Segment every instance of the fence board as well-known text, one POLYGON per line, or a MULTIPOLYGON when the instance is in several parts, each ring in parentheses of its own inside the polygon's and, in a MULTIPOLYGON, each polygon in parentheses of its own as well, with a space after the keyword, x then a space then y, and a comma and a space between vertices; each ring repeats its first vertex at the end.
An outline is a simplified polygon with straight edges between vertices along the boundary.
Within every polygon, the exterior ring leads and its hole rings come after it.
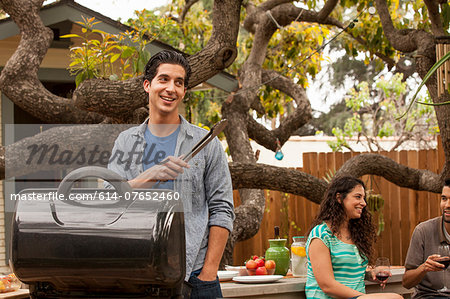
MULTIPOLYGON (((401 264, 405 260, 409 244, 410 236, 410 202, 408 197, 409 193, 409 190, 405 188, 400 188, 400 215, 401 237, 401 247, 400 245, 401 253, 401 264)), ((408 155, 407 151, 399 151, 399 163, 403 165, 408 165, 408 155)))
MULTIPOLYGON (((419 192, 418 193, 418 206, 419 204, 418 211, 418 216, 419 214, 418 221, 419 223, 424 221, 428 219, 430 219, 429 209, 429 205, 427 192, 421 191, 419 192)), ((427 169, 427 154, 425 150, 420 150, 418 153, 419 157, 419 161, 418 168, 421 169, 427 169)))
MULTIPOLYGON (((400 198, 399 188, 393 184, 389 184, 390 205, 390 209, 391 229, 391 252, 392 256, 391 263, 396 265, 400 264, 401 260, 400 248, 401 242, 400 216, 400 211, 399 196, 400 198), (397 232, 394 237, 393 232, 397 232)), ((395 161, 398 161, 398 152, 389 152, 387 156, 395 161)))
MULTIPOLYGON (((440 201, 436 200, 435 196, 431 193, 427 191, 427 199, 429 203, 429 218, 431 218, 435 217, 440 214, 440 201)), ((431 170, 433 172, 437 173, 438 169, 437 160, 436 162, 437 156, 437 151, 426 151, 427 155, 427 169, 431 170)))
MULTIPOLYGON (((306 153, 308 154, 303 154, 303 166, 304 172, 310 174, 314 175, 311 169, 311 161, 313 160, 312 156, 316 154, 314 153, 306 153)), ((305 220, 305 228, 307 224, 307 223, 311 223, 312 217, 315 215, 312 215, 312 207, 313 203, 312 202, 305 199, 301 199, 305 201, 305 208, 304 212, 305 220)))
MULTIPOLYGON (((410 229, 410 238, 411 236, 413 231, 415 227, 418 223, 419 216, 418 213, 419 206, 418 201, 418 192, 415 190, 410 189, 409 191, 410 213, 410 222, 411 220, 410 229)), ((418 151, 408 151, 408 163, 409 167, 418 169, 418 163, 419 165, 418 158, 418 151)))
POLYGON ((437 173, 441 173, 442 172, 445 160, 445 156, 443 147, 442 143, 442 139, 440 135, 438 135, 437 142, 437 153, 438 159, 437 161, 441 163, 438 163, 438 168, 437 173))

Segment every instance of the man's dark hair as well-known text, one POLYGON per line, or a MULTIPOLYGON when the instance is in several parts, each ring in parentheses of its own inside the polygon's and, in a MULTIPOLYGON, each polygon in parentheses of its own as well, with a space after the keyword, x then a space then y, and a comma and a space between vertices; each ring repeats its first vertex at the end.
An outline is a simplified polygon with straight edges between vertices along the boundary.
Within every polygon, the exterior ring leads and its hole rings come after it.
POLYGON ((182 66, 184 69, 186 74, 184 80, 184 85, 187 89, 191 73, 191 69, 189 64, 186 58, 181 54, 172 50, 164 50, 159 52, 151 57, 147 63, 145 67, 144 74, 144 81, 147 80, 151 82, 156 75, 158 67, 162 64, 166 63, 167 64, 176 64, 182 66))
POLYGON ((443 187, 450 187, 450 178, 446 178, 444 181, 444 183, 443 187))

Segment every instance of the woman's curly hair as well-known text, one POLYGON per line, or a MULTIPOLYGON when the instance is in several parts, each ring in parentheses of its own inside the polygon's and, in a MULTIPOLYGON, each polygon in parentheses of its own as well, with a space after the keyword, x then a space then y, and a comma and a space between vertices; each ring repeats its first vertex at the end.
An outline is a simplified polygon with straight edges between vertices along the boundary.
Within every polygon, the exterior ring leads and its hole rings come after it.
MULTIPOLYGON (((346 219, 346 213, 343 204, 338 201, 337 196, 340 193, 340 198, 345 199, 348 194, 357 186, 360 185, 365 189, 364 183, 359 179, 349 176, 344 176, 332 180, 328 188, 324 198, 320 206, 319 213, 313 221, 311 226, 311 230, 315 226, 320 224, 325 221, 329 223, 333 235, 336 235, 339 231, 339 229, 346 219)), ((369 263, 373 262, 374 244, 376 237, 376 233, 375 228, 372 222, 372 215, 365 207, 362 211, 361 217, 357 219, 350 219, 349 224, 349 229, 351 237, 357 247, 363 258, 367 259, 369 263)))

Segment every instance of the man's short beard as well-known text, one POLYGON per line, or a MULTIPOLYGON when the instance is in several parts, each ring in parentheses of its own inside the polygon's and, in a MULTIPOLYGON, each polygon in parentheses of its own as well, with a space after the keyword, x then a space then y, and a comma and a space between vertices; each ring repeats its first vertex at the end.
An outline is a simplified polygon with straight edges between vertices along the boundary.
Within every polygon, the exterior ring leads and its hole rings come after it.
POLYGON ((446 223, 450 223, 450 217, 447 219, 445 216, 445 212, 443 212, 442 217, 443 217, 443 221, 446 223))

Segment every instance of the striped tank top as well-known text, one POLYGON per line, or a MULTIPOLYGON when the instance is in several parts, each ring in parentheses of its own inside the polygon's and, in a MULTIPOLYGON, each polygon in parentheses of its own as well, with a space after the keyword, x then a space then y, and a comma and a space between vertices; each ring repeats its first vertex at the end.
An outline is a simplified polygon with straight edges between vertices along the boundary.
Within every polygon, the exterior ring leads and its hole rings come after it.
POLYGON ((344 243, 332 234, 326 223, 322 223, 322 224, 315 226, 310 233, 306 244, 307 264, 307 281, 305 287, 306 298, 332 298, 324 293, 320 288, 314 276, 311 265, 309 254, 309 246, 312 239, 317 238, 321 240, 330 250, 332 266, 335 278, 338 282, 360 292, 365 293, 365 282, 364 284, 365 271, 368 263, 367 259, 362 258, 356 245, 344 243))

